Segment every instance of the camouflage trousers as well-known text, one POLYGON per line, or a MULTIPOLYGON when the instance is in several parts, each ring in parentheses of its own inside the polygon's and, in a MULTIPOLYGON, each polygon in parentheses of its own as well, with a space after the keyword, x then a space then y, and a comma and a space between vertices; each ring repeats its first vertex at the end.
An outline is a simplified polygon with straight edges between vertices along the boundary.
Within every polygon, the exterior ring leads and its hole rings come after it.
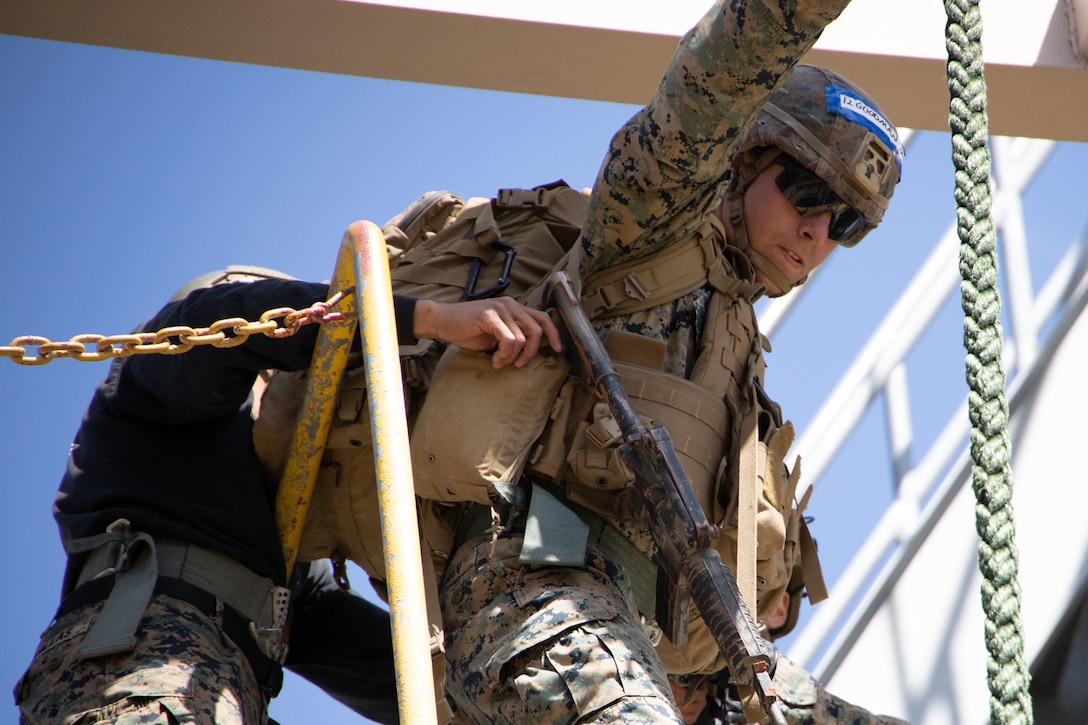
POLYGON ((440 588, 447 652, 447 691, 459 711, 459 721, 548 725, 571 723, 681 723, 663 667, 635 614, 630 586, 622 570, 590 547, 584 568, 520 564, 521 536, 465 543, 450 560, 440 588))
POLYGON ((186 602, 158 594, 151 602, 137 632, 138 642, 133 651, 93 659, 77 660, 75 654, 103 606, 101 602, 74 610, 53 622, 43 635, 31 665, 15 687, 15 698, 23 724, 50 723, 69 725, 99 723, 121 723, 128 725, 152 723, 211 723, 232 725, 268 723, 267 700, 243 654, 210 617, 186 602))

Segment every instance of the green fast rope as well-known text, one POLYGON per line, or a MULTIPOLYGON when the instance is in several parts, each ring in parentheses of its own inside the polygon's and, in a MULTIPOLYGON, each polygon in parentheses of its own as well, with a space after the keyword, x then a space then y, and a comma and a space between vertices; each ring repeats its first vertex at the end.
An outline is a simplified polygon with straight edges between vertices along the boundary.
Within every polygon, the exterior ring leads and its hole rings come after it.
POLYGON ((991 721, 993 725, 1029 724, 1033 722, 1029 674, 1023 654, 1017 550, 1015 546, 1008 427, 1009 408, 1004 392, 1006 379, 1002 364, 1001 300, 997 284, 996 236, 991 216, 990 159, 987 147, 988 125, 981 45, 981 17, 977 0, 946 0, 946 46, 948 53, 947 75, 951 99, 949 120, 952 136, 958 235, 960 240, 961 302, 965 314, 964 337, 971 426, 972 484, 976 499, 976 528, 980 538, 978 556, 983 579, 981 588, 988 662, 991 721))

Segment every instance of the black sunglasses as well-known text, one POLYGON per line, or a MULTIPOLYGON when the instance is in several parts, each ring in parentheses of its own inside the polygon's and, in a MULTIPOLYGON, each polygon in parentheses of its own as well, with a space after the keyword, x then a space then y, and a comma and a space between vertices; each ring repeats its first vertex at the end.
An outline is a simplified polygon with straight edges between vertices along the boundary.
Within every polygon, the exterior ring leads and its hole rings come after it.
POLYGON ((774 163, 781 165, 783 169, 776 178, 776 184, 783 194, 802 217, 830 211, 832 216, 828 234, 829 238, 841 244, 849 246, 857 241, 865 226, 865 218, 859 211, 848 204, 830 188, 826 182, 802 166, 790 156, 783 154, 775 159, 774 163))

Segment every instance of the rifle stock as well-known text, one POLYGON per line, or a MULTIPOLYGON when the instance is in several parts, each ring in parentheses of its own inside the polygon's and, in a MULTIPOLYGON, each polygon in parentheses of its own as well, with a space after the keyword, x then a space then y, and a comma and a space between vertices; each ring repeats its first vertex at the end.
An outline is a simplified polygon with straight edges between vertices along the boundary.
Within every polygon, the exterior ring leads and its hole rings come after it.
POLYGON ((658 595, 658 621, 676 646, 686 643, 687 603, 691 597, 723 654, 733 683, 755 693, 763 710, 776 723, 785 723, 769 673, 771 661, 733 576, 711 544, 718 534, 699 505, 667 431, 662 426, 646 427, 622 387, 619 376, 574 292, 566 273, 557 270, 549 279, 549 302, 557 311, 570 343, 567 348, 572 364, 607 402, 624 436, 619 451, 635 476, 635 484, 647 514, 656 549, 659 578, 665 577, 668 595, 663 602, 661 586, 658 595))

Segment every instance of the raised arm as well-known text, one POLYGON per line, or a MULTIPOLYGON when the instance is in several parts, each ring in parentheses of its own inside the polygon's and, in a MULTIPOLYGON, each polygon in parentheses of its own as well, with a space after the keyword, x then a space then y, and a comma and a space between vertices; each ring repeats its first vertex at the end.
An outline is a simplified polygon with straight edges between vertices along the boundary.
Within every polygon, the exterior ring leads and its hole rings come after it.
POLYGON ((583 277, 624 260, 649 254, 684 237, 698 226, 721 200, 734 152, 762 104, 816 40, 825 26, 841 12, 849 0, 719 0, 692 30, 684 36, 652 101, 615 134, 595 182, 583 238, 583 277))

